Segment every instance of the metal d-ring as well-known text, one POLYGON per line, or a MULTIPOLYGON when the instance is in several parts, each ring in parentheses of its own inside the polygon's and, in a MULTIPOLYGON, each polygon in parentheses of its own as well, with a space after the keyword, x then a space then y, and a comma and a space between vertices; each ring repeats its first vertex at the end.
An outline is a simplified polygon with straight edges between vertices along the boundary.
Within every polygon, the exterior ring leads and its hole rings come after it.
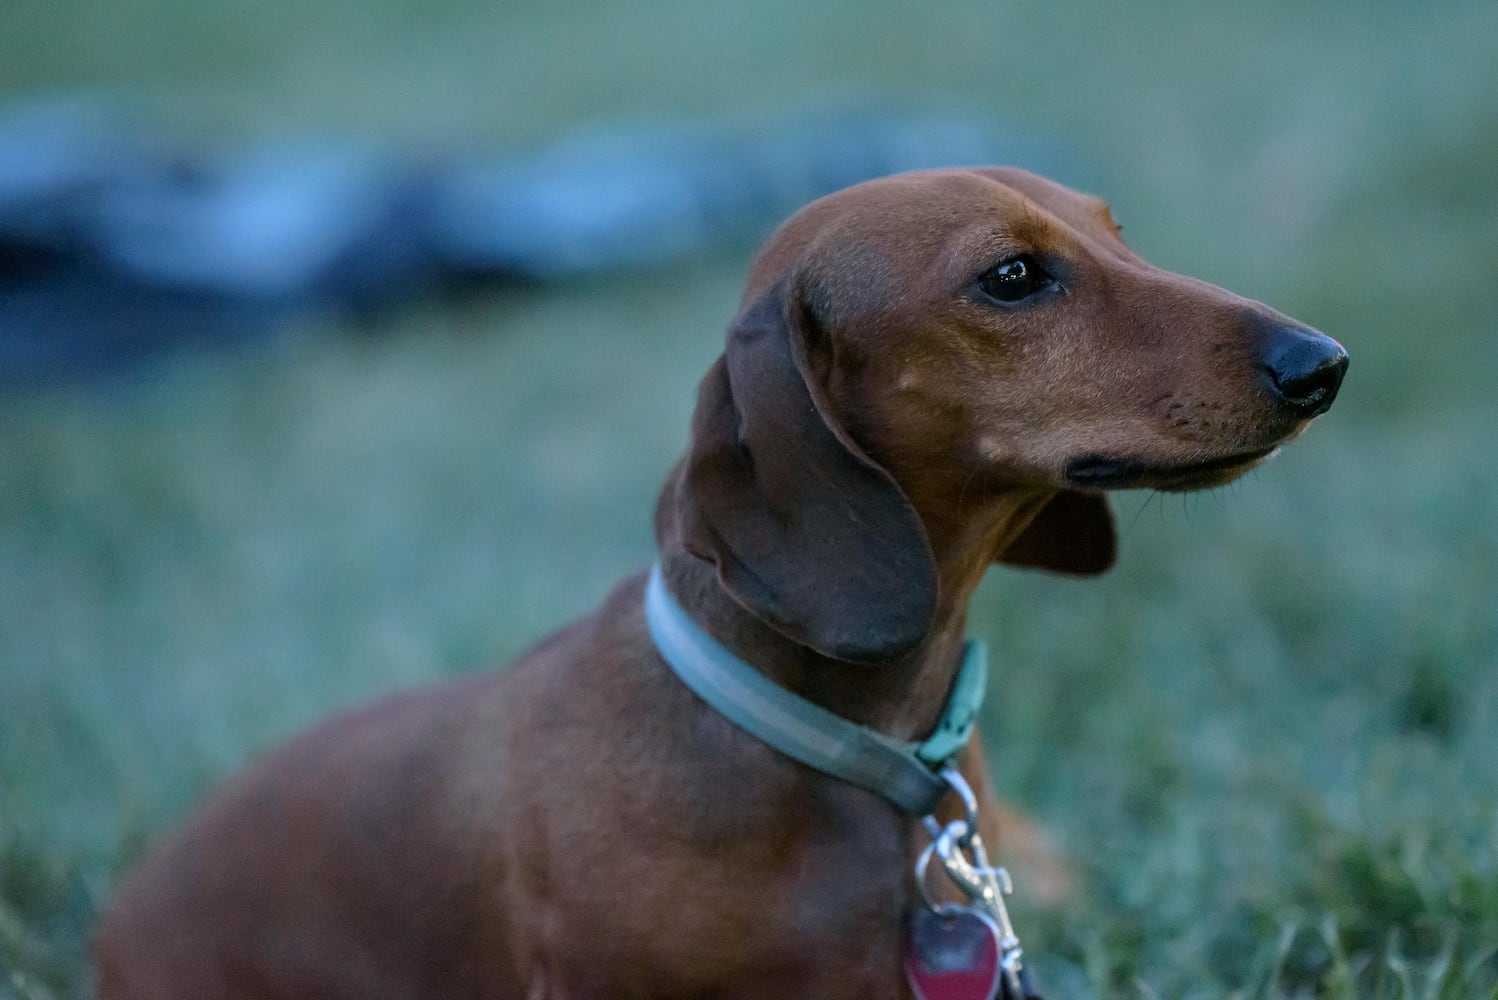
POLYGON ((949 764, 939 772, 939 777, 949 785, 958 795, 962 803, 969 832, 974 834, 978 828, 978 803, 974 791, 956 767, 949 764))

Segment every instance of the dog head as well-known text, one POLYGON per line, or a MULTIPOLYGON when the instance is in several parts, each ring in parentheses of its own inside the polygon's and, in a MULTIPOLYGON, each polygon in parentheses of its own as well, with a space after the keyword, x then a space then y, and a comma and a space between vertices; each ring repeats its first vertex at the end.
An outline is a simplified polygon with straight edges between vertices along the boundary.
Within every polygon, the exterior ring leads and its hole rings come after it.
POLYGON ((858 662, 897 658, 921 644, 934 620, 946 565, 992 560, 1077 574, 1098 573, 1112 564, 1116 542, 1103 491, 1116 488, 1197 489, 1224 484, 1265 459, 1332 404, 1347 366, 1346 354, 1335 341, 1268 308, 1212 285, 1150 266, 1126 247, 1105 203, 1018 169, 925 171, 872 181, 816 201, 783 225, 757 258, 724 355, 703 382, 676 501, 686 549, 716 565, 724 587, 756 615, 795 640, 836 658, 858 662), (984 530, 1006 504, 1005 531, 984 530))

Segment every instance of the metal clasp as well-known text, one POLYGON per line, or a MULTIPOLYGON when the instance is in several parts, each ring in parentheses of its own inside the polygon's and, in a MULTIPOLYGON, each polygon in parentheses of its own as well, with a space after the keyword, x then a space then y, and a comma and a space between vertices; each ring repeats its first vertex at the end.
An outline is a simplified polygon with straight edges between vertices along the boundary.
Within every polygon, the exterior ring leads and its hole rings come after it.
POLYGON ((1004 868, 991 865, 978 829, 978 809, 976 797, 967 782, 954 767, 949 766, 939 773, 961 799, 965 816, 943 825, 931 814, 922 820, 933 839, 917 858, 915 876, 923 902, 938 913, 943 906, 932 897, 928 877, 931 860, 936 857, 948 878, 967 899, 968 904, 982 910, 994 919, 1000 930, 1000 963, 1012 996, 1021 997, 1022 950, 1005 905, 1004 896, 1013 892, 1012 880, 1004 868))

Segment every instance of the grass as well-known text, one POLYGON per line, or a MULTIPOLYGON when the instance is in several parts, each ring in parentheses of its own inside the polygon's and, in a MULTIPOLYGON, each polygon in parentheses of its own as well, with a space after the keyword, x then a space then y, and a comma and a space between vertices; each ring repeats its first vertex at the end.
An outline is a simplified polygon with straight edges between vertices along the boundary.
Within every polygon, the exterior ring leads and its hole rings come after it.
MULTIPOLYGON (((1075 179, 1110 196, 1133 244, 1154 260, 1265 299, 1343 339, 1354 359, 1343 399, 1306 437, 1245 483, 1201 497, 1120 496, 1121 567, 1096 583, 996 571, 973 606, 973 631, 992 638, 995 674, 986 730, 1003 793, 1043 819, 1080 870, 1077 898, 1057 913, 1015 903, 1027 945, 1054 997, 1489 998, 1498 992, 1498 485, 1493 456, 1498 163, 1498 8, 1479 2, 1408 6, 1270 3, 1214 11, 1165 1, 1128 8, 773 4, 758 9, 601 2, 586 16, 554 3, 306 6, 14 1, 0 11, 0 94, 55 88, 129 89, 223 134, 338 128, 434 143, 465 135, 526 141, 599 116, 764 112, 807 93, 872 86, 946 91, 1004 123, 1069 141, 1089 166, 1075 179)), ((594 602, 619 575, 649 559, 653 492, 683 442, 692 392, 738 296, 742 250, 691 265, 391 316, 370 331, 323 317, 263 348, 173 361, 123 381, 0 398, 0 999, 74 996, 93 913, 139 848, 242 760, 340 705, 506 658, 594 602)))

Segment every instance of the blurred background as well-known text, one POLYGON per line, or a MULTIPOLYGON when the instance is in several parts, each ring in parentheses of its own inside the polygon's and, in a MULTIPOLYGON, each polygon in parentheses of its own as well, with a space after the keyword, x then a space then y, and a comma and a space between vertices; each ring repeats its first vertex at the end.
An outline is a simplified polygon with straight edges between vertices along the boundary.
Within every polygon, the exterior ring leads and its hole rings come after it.
POLYGON ((1144 257, 1262 299, 1342 340, 1353 362, 1338 405, 1284 455, 1236 486, 1203 496, 1120 496, 1121 565, 1090 583, 995 570, 973 606, 972 630, 993 643, 986 735, 1003 794, 1042 820, 1080 874, 1074 898, 1050 911, 1028 899, 1018 870, 1017 918, 1051 996, 1076 997, 1487 997, 1498 979, 1498 396, 1498 4, 1331 3, 1002 4, 401 1, 225 4, 202 0, 7 0, 0 8, 0 999, 83 996, 89 930, 113 880, 145 844, 244 759, 331 711, 391 689, 503 663, 651 559, 654 491, 683 445, 696 381, 717 354, 754 244, 803 200, 869 175, 936 163, 1016 162, 1104 196, 1144 257))

